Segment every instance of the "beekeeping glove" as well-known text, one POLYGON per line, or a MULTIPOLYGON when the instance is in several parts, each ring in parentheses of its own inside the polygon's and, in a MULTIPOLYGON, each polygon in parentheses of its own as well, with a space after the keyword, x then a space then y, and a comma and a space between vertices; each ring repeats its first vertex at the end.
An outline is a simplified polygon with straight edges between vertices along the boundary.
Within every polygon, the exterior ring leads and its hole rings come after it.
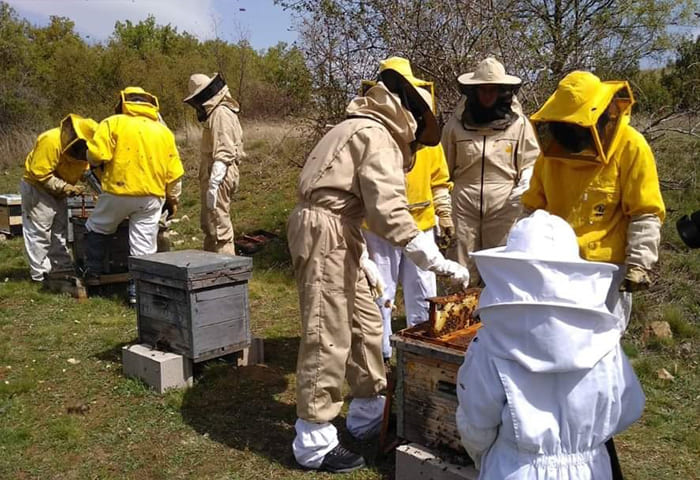
POLYGON ((374 261, 369 258, 369 255, 365 245, 363 243, 363 248, 360 260, 360 266, 364 273, 368 281, 372 293, 375 300, 382 298, 384 293, 385 286, 377 265, 374 261))
POLYGON ((421 269, 431 271, 437 275, 448 276, 452 282, 459 285, 464 290, 468 289, 470 276, 468 270, 457 262, 445 259, 443 255, 439 251, 438 247, 429 235, 419 234, 410 241, 404 248, 404 254, 410 259, 421 269))
POLYGON ((452 220, 452 216, 451 199, 449 189, 445 187, 433 188, 433 203, 438 220, 437 224, 439 229, 438 236, 439 247, 444 248, 449 247, 454 236, 454 224, 452 220))
POLYGON ((515 202, 519 202, 521 197, 529 188, 530 181, 532 177, 534 167, 528 167, 521 171, 519 180, 512 190, 509 196, 509 201, 514 203, 515 202))
POLYGON ((85 193, 85 188, 81 185, 73 185, 66 183, 62 190, 63 194, 68 197, 72 197, 81 195, 85 193))
POLYGON ((651 283, 650 277, 648 273, 644 268, 634 265, 629 265, 625 276, 619 288, 620 292, 635 292, 648 289, 651 283))
POLYGON ((216 202, 218 194, 218 190, 225 177, 228 167, 223 161, 215 160, 212 165, 209 181, 209 186, 206 195, 206 199, 207 207, 212 211, 216 206, 216 202))

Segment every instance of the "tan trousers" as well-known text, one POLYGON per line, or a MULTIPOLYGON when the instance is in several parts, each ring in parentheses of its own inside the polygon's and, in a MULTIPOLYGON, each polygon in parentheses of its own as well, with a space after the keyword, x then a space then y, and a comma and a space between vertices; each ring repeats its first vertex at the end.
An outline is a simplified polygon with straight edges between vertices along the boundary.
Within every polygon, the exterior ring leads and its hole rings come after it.
POLYGON ((239 180, 239 174, 238 167, 234 164, 228 167, 226 175, 218 190, 217 202, 214 209, 208 209, 206 202, 206 194, 208 187, 212 161, 206 164, 202 163, 199 170, 201 211, 200 220, 201 229, 204 234, 203 250, 234 255, 234 232, 230 215, 230 206, 233 195, 238 190, 239 180))
MULTIPOLYGON (((484 198, 483 210, 480 209, 479 200, 480 193, 470 187, 462 189, 456 185, 452 195, 453 220, 455 227, 455 240, 447 253, 447 257, 467 267, 470 273, 470 287, 476 287, 482 282, 474 261, 468 256, 471 252, 505 245, 509 231, 519 217, 521 210, 520 202, 511 202, 501 196, 496 196, 485 193, 484 198)), ((490 187, 487 183, 485 189, 486 193, 490 187)))
POLYGON ((329 422, 338 415, 343 404, 342 386, 346 377, 350 387, 352 396, 358 398, 373 397, 386 387, 386 382, 382 353, 382 318, 370 292, 366 277, 358 266, 363 242, 359 222, 350 222, 326 210, 317 207, 298 205, 291 214, 288 223, 288 240, 299 293, 302 324, 302 332, 296 372, 297 417, 315 423, 329 422))

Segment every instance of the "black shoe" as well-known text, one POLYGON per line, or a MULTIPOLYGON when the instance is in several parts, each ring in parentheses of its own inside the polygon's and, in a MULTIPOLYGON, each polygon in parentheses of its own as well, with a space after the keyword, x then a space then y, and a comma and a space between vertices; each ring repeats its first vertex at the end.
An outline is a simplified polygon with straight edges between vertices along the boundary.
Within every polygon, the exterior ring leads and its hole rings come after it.
POLYGON ((319 470, 326 471, 332 473, 347 473, 365 467, 365 462, 363 457, 346 449, 342 445, 338 444, 335 448, 327 453, 324 458, 319 470))

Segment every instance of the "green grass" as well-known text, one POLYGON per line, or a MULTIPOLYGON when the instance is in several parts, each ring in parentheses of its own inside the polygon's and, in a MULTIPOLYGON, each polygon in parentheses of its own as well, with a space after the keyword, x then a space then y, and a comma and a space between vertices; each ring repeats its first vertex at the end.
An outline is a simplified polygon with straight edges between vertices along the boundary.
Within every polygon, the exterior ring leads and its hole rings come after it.
MULTIPOLYGON (((306 146, 302 140, 259 125, 260 133, 245 144, 250 156, 241 167, 241 186, 231 211, 237 234, 263 228, 281 236, 254 258, 254 273, 250 285, 251 324, 254 334, 265 338, 266 365, 240 368, 216 360, 199 367, 193 388, 157 395, 139 381, 122 376, 120 347, 136 340, 135 315, 118 296, 106 298, 93 297, 81 304, 66 296, 46 292, 29 282, 20 239, 12 239, 0 244, 0 478, 125 479, 289 479, 332 478, 325 474, 305 472, 296 467, 291 451, 295 418, 294 373, 299 335, 298 301, 284 238, 286 216, 295 203, 295 183, 306 146)), ((693 182, 682 190, 664 191, 670 214, 663 231, 664 245, 656 283, 649 292, 635 296, 633 319, 623 343, 647 394, 647 405, 643 418, 616 440, 626 479, 695 478, 700 452, 700 427, 697 403, 700 395, 697 367, 700 253, 687 250, 675 234, 675 218, 700 206, 700 198, 693 182), (643 337, 644 327, 653 320, 668 320, 675 338, 664 342, 643 337), (658 379, 657 371, 663 367, 676 377, 671 381, 658 379)), ((174 225, 178 249, 201 247, 198 217, 197 152, 194 146, 181 146, 187 172, 181 216, 190 218, 174 225)), ((697 146, 670 141, 657 148, 662 178, 676 180, 695 169, 678 167, 690 163, 697 146)), ((368 456, 372 467, 344 477, 351 479, 392 478, 393 457, 375 458, 376 443, 358 444, 348 440, 341 417, 336 421, 344 440, 368 456)), ((0 173, 0 192, 16 192, 22 158, 17 158, 15 165, 0 173)))

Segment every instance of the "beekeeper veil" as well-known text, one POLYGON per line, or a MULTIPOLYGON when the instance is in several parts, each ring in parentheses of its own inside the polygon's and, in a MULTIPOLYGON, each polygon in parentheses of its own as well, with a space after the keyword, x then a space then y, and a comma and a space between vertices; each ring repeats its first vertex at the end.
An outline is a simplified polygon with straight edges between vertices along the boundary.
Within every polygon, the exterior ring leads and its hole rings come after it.
POLYGON ((417 143, 427 146, 434 146, 440 143, 440 128, 435 115, 432 109, 433 102, 430 91, 413 85, 400 73, 392 68, 386 68, 379 73, 379 79, 386 87, 391 92, 399 98, 404 109, 410 112, 417 124, 416 130, 414 135, 417 143))
POLYGON ((589 72, 576 71, 569 74, 560 82, 555 92, 545 103, 542 108, 531 117, 544 156, 566 159, 592 160, 607 163, 609 154, 614 148, 620 127, 628 122, 634 100, 628 83, 623 81, 602 81, 596 76, 589 72))
POLYGON ((86 160, 87 145, 87 141, 91 140, 97 127, 97 122, 91 119, 75 114, 68 114, 61 122, 60 126, 61 154, 67 155, 75 159, 82 160, 86 160))
POLYGON ((211 112, 217 105, 223 101, 227 101, 232 109, 237 113, 240 109, 239 104, 230 97, 229 89, 224 78, 220 73, 217 73, 211 78, 203 74, 192 74, 188 83, 189 96, 182 100, 191 106, 196 109, 198 120, 201 122, 205 121, 211 112))

